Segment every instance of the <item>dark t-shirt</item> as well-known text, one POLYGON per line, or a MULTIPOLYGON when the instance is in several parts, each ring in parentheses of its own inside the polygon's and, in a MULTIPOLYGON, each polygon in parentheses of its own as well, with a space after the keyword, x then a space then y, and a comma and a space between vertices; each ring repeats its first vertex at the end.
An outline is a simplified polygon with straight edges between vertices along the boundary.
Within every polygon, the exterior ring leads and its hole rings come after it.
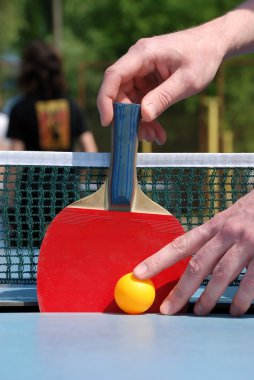
MULTIPOLYGON (((44 182, 42 182, 40 168, 35 168, 23 167, 21 180, 17 181, 15 185, 16 192, 21 198, 18 204, 20 215, 20 220, 16 221, 16 213, 10 209, 7 219, 4 224, 4 230, 11 236, 10 243, 13 246, 22 245, 24 246, 39 247, 46 227, 52 221, 52 209, 56 215, 66 204, 66 197, 64 197, 63 180, 67 183, 68 195, 72 198, 67 200, 67 204, 74 201, 73 195, 80 176, 79 168, 71 168, 64 175, 64 168, 46 168, 43 175, 44 182), (50 188, 50 183, 54 181, 54 196, 50 188)), ((9 138, 16 139, 23 141, 25 145, 25 150, 34 151, 72 151, 76 141, 81 134, 87 131, 83 114, 80 109, 74 101, 68 98, 45 100, 33 97, 24 97, 11 109, 9 125, 7 135, 9 138)))
POLYGON ((9 125, 7 133, 7 138, 16 139, 23 141, 25 145, 25 150, 34 151, 72 151, 77 140, 83 132, 87 132, 87 129, 83 113, 76 103, 71 99, 63 97, 58 99, 44 100, 37 97, 24 97, 11 109, 9 125))

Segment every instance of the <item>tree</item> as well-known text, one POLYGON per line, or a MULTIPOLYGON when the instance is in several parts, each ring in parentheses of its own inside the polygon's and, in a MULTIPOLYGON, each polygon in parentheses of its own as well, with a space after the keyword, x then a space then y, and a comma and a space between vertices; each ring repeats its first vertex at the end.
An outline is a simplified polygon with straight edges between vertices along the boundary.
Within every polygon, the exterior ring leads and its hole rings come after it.
POLYGON ((24 21, 22 16, 23 4, 23 0, 19 1, 20 0, 14 0, 10 1, 6 0, 0 0, 0 10, 1 8, 0 17, 0 55, 11 48, 16 42, 19 31, 24 25, 24 21))

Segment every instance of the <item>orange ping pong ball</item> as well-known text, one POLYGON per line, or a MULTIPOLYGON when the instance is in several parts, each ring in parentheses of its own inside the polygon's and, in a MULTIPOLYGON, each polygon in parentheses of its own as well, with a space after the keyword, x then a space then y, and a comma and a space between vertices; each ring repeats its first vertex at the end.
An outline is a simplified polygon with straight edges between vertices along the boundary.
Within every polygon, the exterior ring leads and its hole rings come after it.
POLYGON ((143 313, 153 304, 155 297, 155 288, 153 283, 150 279, 144 280, 140 280, 135 277, 132 273, 128 273, 119 279, 115 286, 114 293, 115 300, 118 306, 125 312, 129 314, 139 314, 143 313))

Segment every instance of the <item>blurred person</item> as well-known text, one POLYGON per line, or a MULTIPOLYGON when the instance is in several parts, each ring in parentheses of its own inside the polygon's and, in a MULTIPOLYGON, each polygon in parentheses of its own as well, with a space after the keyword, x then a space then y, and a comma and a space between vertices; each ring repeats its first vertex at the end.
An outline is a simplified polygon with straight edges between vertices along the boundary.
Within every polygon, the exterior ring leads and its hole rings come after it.
MULTIPOLYGON (((175 103, 204 89, 213 79, 223 60, 240 54, 254 52, 254 0, 248 0, 226 14, 202 25, 170 34, 142 39, 130 48, 126 54, 106 70, 97 101, 103 127, 109 125, 113 116, 113 101, 140 103, 142 119, 139 131, 139 138, 163 144, 166 140, 166 132, 156 119, 164 111, 175 103)), ((204 315, 210 312, 231 281, 235 279, 243 269, 248 267, 238 290, 231 303, 230 312, 233 316, 239 316, 247 311, 254 297, 254 191, 251 191, 226 210, 218 214, 206 223, 188 232, 157 252, 134 269, 134 274, 142 280, 151 277, 185 257, 192 256, 186 271, 161 306, 161 313, 166 314, 174 314, 180 311, 207 276, 211 273, 211 278, 205 290, 195 304, 194 312, 199 315, 204 315)))
MULTIPOLYGON (((21 96, 11 108, 7 136, 10 140, 10 149, 18 151, 74 151, 79 141, 81 150, 88 152, 97 152, 97 147, 93 135, 87 128, 83 113, 74 100, 66 95, 66 87, 61 58, 52 46, 43 41, 37 40, 31 42, 25 50, 21 64, 21 69, 18 81, 21 96)), ((75 168, 70 168, 68 174, 64 176, 64 168, 58 168, 56 175, 53 168, 45 168, 42 181, 40 174, 40 167, 35 167, 31 174, 30 168, 23 168, 18 180, 14 176, 14 170, 8 174, 12 176, 5 179, 9 186, 8 199, 9 204, 8 216, 5 220, 5 233, 10 238, 5 240, 13 247, 25 246, 30 248, 39 247, 45 231, 52 218, 53 213, 57 213, 64 207, 67 193, 70 204, 78 187, 81 169, 75 168), (54 190, 50 191, 52 181, 54 190)))
POLYGON ((15 104, 19 102, 22 98, 22 95, 18 94, 8 99, 5 103, 3 107, 2 112, 6 114, 8 116, 10 115, 11 111, 11 110, 15 104))
POLYGON ((50 45, 43 41, 36 40, 31 42, 25 50, 21 64, 21 71, 18 79, 18 83, 21 93, 20 98, 16 100, 10 111, 10 117, 7 135, 11 140, 11 150, 18 150, 41 151, 71 151, 75 149, 76 143, 78 140, 82 150, 89 152, 97 152, 97 147, 93 135, 87 128, 83 113, 74 100, 66 95, 66 84, 64 76, 61 58, 54 48, 50 45))

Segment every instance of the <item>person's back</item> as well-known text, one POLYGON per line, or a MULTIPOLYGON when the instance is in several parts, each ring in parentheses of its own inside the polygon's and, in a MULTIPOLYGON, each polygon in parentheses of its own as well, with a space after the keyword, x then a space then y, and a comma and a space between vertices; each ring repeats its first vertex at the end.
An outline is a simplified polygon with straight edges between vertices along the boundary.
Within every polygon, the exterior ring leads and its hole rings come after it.
MULTIPOLYGON (((92 133, 87 130, 83 113, 76 103, 66 95, 66 87, 62 67, 61 59, 51 46, 41 41, 35 41, 28 46, 23 58, 19 80, 19 84, 23 97, 11 108, 9 125, 7 135, 11 141, 11 150, 46 151, 73 151, 79 140, 82 150, 93 152, 97 150, 92 133)), ((39 247, 46 227, 51 221, 53 208, 57 213, 63 206, 62 186, 64 173, 63 168, 58 168, 56 177, 50 168, 46 168, 44 174, 48 180, 40 184, 40 173, 38 168, 34 168, 32 179, 28 168, 23 168, 21 180, 15 182, 15 190, 12 194, 19 194, 21 200, 18 204, 21 215, 21 220, 16 219, 15 207, 17 207, 15 196, 9 198, 9 217, 4 226, 4 231, 9 234, 11 243, 14 247, 17 243, 17 225, 21 226, 23 231, 19 231, 19 244, 26 246, 39 247), (50 188, 51 180, 55 181, 55 192, 53 197, 50 188), (43 200, 39 199, 43 192, 43 200), (43 210, 39 208, 43 202, 43 210), (31 189, 33 198, 31 199, 31 189)), ((65 178, 70 195, 77 184, 65 178)), ((78 172, 74 169, 69 171, 69 175, 74 175, 78 180, 78 172)))
POLYGON ((82 134, 89 133, 86 128, 82 112, 73 100, 63 97, 46 100, 38 96, 27 95, 12 108, 8 132, 8 137, 12 139, 12 145, 15 150, 44 151, 73 151, 77 141, 82 134))
POLYGON ((97 149, 95 142, 91 133, 87 129, 82 111, 74 101, 66 96, 66 86, 63 72, 61 59, 53 47, 42 41, 33 41, 25 51, 21 67, 21 71, 18 82, 23 95, 21 99, 15 104, 10 113, 10 120, 7 135, 11 140, 11 149, 15 150, 50 151, 73 151, 77 141, 80 141, 82 150, 91 151, 96 151, 97 149))

